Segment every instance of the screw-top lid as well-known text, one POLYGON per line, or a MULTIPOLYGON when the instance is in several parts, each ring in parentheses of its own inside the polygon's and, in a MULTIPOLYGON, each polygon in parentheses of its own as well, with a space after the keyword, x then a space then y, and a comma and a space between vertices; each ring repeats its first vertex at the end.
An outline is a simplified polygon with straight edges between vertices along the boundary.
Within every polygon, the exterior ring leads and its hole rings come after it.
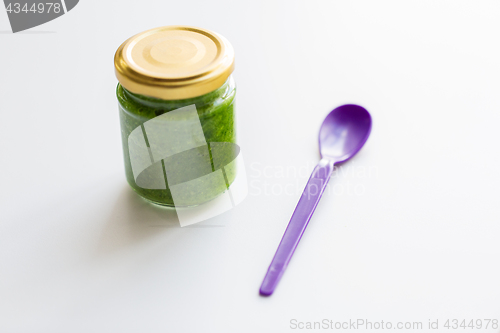
POLYGON ((220 87, 227 79, 234 69, 234 51, 231 45, 224 37, 205 29, 186 26, 165 26, 140 33, 126 40, 116 51, 114 63, 116 76, 121 85, 131 92, 168 100, 189 98, 203 95, 220 87))

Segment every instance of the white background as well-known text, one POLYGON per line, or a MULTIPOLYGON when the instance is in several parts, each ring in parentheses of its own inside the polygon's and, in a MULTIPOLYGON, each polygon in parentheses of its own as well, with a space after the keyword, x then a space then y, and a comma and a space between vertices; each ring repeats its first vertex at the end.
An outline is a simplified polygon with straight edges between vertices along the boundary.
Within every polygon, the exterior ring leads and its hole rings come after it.
POLYGON ((11 34, 6 11, 0 9, 0 168, 0 332, 292 332, 290 320, 306 321, 363 319, 395 322, 439 320, 441 329, 446 319, 500 319, 499 127, 500 119, 500 1, 248 1, 110 1, 82 0, 71 12, 51 22, 22 33, 11 34), (238 134, 248 173, 250 195, 236 209, 198 225, 180 229, 174 214, 145 203, 130 190, 124 177, 113 63, 114 51, 125 39, 143 30, 170 24, 186 24, 212 29, 230 39, 236 51, 238 134), (314 164, 318 161, 317 132, 324 117, 333 108, 344 103, 359 103, 371 112, 374 122, 371 138, 355 158, 337 170, 275 294, 268 299, 258 296, 259 286, 314 164))

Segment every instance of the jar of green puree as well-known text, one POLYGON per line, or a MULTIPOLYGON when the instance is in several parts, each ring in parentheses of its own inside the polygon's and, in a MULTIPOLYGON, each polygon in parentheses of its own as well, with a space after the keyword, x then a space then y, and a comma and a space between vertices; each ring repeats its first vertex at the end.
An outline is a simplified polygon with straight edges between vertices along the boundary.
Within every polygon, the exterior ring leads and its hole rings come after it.
POLYGON ((222 36, 209 30, 186 26, 167 26, 149 30, 138 34, 125 41, 117 50, 114 59, 115 73, 119 82, 116 91, 118 100, 126 178, 133 190, 148 201, 165 206, 196 206, 214 199, 227 190, 236 177, 236 165, 234 161, 240 150, 236 143, 235 118, 234 106, 236 89, 232 74, 234 67, 234 51, 229 42, 222 36))

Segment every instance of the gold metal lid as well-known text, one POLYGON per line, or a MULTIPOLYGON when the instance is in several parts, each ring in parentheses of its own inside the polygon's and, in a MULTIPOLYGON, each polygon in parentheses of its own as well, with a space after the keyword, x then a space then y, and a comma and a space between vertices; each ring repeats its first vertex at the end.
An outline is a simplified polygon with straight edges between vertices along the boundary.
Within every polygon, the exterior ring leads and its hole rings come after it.
POLYGON ((230 43, 223 37, 209 30, 187 26, 166 26, 149 30, 138 34, 125 41, 116 51, 114 60, 116 77, 122 86, 131 92, 168 100, 189 98, 203 95, 220 87, 227 79, 234 69, 234 51, 230 43))

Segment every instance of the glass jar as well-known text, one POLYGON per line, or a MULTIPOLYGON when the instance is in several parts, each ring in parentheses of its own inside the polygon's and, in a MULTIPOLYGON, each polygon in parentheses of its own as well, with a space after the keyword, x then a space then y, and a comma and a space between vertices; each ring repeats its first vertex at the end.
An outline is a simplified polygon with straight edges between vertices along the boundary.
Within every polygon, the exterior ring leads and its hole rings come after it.
POLYGON ((183 26, 168 26, 145 31, 124 42, 115 53, 115 72, 119 82, 116 91, 118 100, 126 178, 131 187, 142 197, 154 203, 167 206, 195 206, 213 199, 227 190, 236 177, 236 165, 232 163, 240 151, 236 143, 235 116, 234 104, 236 91, 235 83, 231 74, 234 68, 234 53, 230 44, 221 36, 208 30, 183 26))

